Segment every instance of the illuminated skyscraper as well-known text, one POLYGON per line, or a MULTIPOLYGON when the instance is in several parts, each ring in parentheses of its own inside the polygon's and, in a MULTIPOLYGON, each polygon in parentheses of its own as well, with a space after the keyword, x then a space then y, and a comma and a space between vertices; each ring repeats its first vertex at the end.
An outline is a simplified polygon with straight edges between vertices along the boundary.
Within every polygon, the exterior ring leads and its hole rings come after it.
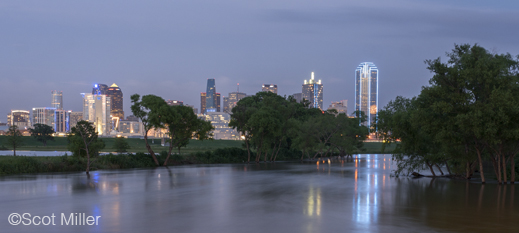
POLYGON ((39 124, 44 124, 49 126, 53 128, 54 130, 55 126, 55 119, 56 109, 54 108, 44 107, 41 107, 37 108, 33 108, 32 111, 32 125, 39 124))
POLYGON ((83 97, 83 120, 93 123, 97 133, 100 135, 109 135, 111 128, 111 119, 110 115, 111 103, 111 99, 107 95, 99 94, 101 95, 93 94, 88 94, 82 93, 83 97))
POLYGON ((201 108, 200 114, 205 114, 206 112, 206 103, 207 99, 206 96, 206 92, 202 92, 200 95, 201 105, 200 110, 201 108))
POLYGON ((216 93, 216 112, 221 112, 221 95, 220 93, 216 93))
POLYGON ((120 119, 124 119, 123 102, 123 94, 121 89, 114 83, 106 90, 106 93, 100 93, 102 94, 106 94, 111 100, 111 109, 110 113, 113 117, 117 117, 120 119))
POLYGON ((55 91, 55 90, 51 92, 52 97, 51 104, 52 107, 57 109, 58 110, 63 110, 63 96, 62 91, 55 91))
POLYGON ((208 79, 207 81, 206 100, 206 111, 203 113, 208 112, 215 112, 217 109, 217 95, 215 87, 215 79, 208 79))
POLYGON ((246 93, 238 92, 232 92, 228 94, 230 95, 229 96, 224 98, 224 112, 231 114, 232 112, 232 108, 234 108, 239 100, 246 97, 246 93))
POLYGON ((277 94, 277 85, 275 84, 263 84, 262 87, 262 91, 265 92, 271 92, 277 94))
POLYGON ((19 129, 27 129, 32 126, 30 118, 30 112, 25 110, 11 110, 11 112, 7 117, 7 125, 10 126, 16 125, 19 129))
POLYGON ((362 62, 357 68, 355 72, 355 99, 356 111, 361 111, 365 113, 367 117, 367 121, 363 124, 369 128, 374 124, 376 120, 378 109, 378 69, 373 63, 369 62, 362 62))
POLYGON ((308 80, 304 80, 304 84, 302 86, 302 97, 307 100, 311 102, 310 106, 314 108, 318 108, 322 110, 323 110, 323 86, 321 82, 321 80, 315 81, 314 78, 314 72, 312 72, 311 75, 311 79, 307 81, 308 80))

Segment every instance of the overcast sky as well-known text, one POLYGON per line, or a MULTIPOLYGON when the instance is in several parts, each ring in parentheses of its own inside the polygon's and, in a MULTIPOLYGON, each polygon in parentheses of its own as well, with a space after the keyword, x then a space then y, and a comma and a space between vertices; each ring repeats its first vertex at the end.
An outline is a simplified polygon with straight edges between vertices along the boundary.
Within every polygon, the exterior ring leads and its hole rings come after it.
POLYGON ((143 95, 152 94, 200 107, 200 92, 205 92, 207 78, 216 78, 216 90, 224 96, 236 89, 236 83, 240 83, 240 91, 252 94, 260 91, 263 83, 277 84, 279 95, 288 95, 299 92, 304 79, 309 79, 312 71, 324 83, 324 105, 326 109, 331 101, 348 100, 348 112, 354 111, 354 70, 362 62, 374 62, 379 69, 379 96, 380 108, 399 95, 409 97, 417 95, 432 75, 426 68, 424 60, 442 56, 456 44, 477 43, 490 50, 519 55, 519 1, 485 1, 463 0, 456 1, 420 0, 374 1, 338 0, 323 1, 291 0, 242 1, 234 0, 189 0, 137 1, 120 0, 100 1, 79 1, 25 0, 0 2, 0 121, 5 122, 11 109, 27 109, 50 106, 52 90, 62 90, 65 110, 82 111, 82 99, 80 93, 91 92, 94 83, 117 84, 123 90, 125 115, 130 115, 130 96, 135 93, 143 95))

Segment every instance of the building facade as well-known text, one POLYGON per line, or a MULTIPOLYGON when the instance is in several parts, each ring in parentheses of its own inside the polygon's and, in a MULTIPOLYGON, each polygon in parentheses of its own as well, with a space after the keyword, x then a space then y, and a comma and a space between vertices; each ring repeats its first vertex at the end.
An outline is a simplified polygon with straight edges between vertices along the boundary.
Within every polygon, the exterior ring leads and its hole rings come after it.
POLYGON ((275 84, 263 84, 262 87, 262 92, 271 92, 276 94, 278 93, 277 89, 277 85, 275 84))
POLYGON ((31 122, 33 127, 36 124, 44 124, 49 126, 55 129, 55 118, 56 110, 55 108, 45 107, 41 107, 37 108, 33 108, 32 111, 32 118, 31 122))
POLYGON ((367 121, 363 124, 369 128, 375 123, 377 117, 378 109, 378 76, 379 72, 377 67, 373 63, 369 62, 363 62, 356 68, 355 73, 355 110, 364 112, 367 117, 367 121))
POLYGON ((87 94, 83 93, 83 120, 93 123, 97 133, 100 135, 108 135, 112 128, 112 124, 110 115, 111 105, 111 99, 107 95, 99 94, 87 94))
POLYGON ((317 108, 323 110, 323 85, 321 81, 321 80, 316 81, 314 78, 314 72, 312 72, 311 75, 311 79, 307 81, 308 80, 304 80, 304 84, 302 86, 302 95, 303 99, 310 101, 310 107, 317 108))
POLYGON ((331 102, 331 104, 328 108, 327 110, 335 109, 339 115, 340 114, 343 113, 347 115, 347 100, 344 100, 336 102, 331 102))
POLYGON ((228 97, 225 97, 224 100, 224 112, 230 114, 232 113, 232 108, 234 108, 239 100, 246 97, 246 93, 238 92, 230 92, 228 97))
POLYGON ((31 121, 30 112, 25 110, 11 110, 11 112, 7 117, 7 126, 11 126, 15 125, 20 129, 27 129, 31 127, 32 126, 31 121))
POLYGON ((106 93, 107 96, 110 97, 111 103, 111 108, 110 112, 111 116, 119 119, 120 120, 124 119, 123 100, 123 94, 121 89, 114 83, 109 87, 107 88, 106 93))
POLYGON ((226 113, 218 112, 207 112, 204 117, 205 120, 211 122, 211 124, 214 128, 213 132, 212 130, 213 135, 213 139, 218 140, 239 140, 239 134, 236 130, 231 127, 228 126, 228 125, 230 121, 230 114, 226 113))
POLYGON ((200 99, 201 103, 200 108, 200 114, 205 114, 207 105, 206 102, 207 100, 206 95, 207 97, 206 92, 202 92, 200 95, 200 99))
POLYGON ((297 103, 301 103, 303 96, 302 98, 302 93, 295 93, 292 95, 294 99, 295 99, 297 103))
POLYGON ((215 85, 215 79, 209 79, 207 80, 206 99, 206 108, 204 113, 207 112, 216 112, 217 108, 217 95, 215 85))
POLYGON ((69 131, 70 129, 69 125, 70 119, 70 112, 72 111, 68 111, 57 109, 55 111, 55 118, 54 131, 58 133, 64 133, 69 131))
POLYGON ((83 120, 83 112, 69 112, 69 129, 66 131, 70 131, 70 129, 76 126, 79 121, 83 120))
POLYGON ((52 108, 56 108, 58 110, 63 110, 63 95, 62 91, 58 91, 55 90, 51 91, 52 100, 51 101, 51 106, 52 108))

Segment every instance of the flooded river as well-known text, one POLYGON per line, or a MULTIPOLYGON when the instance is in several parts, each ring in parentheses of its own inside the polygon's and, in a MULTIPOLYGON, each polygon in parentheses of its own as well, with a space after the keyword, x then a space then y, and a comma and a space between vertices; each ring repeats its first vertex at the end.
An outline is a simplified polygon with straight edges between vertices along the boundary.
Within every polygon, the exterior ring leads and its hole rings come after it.
POLYGON ((481 184, 458 180, 421 178, 417 179, 391 177, 392 164, 390 155, 361 155, 355 160, 346 162, 292 163, 162 167, 157 169, 107 170, 93 172, 89 178, 83 173, 38 174, 0 177, 0 232, 237 232, 445 232, 519 232, 519 205, 518 192, 513 185, 481 184))

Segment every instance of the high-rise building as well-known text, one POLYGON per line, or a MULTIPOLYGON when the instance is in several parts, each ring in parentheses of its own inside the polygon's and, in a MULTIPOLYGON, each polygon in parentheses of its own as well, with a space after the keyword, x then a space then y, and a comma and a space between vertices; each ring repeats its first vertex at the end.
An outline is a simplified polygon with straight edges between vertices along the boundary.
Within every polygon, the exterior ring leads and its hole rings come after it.
POLYGON ((55 120, 54 131, 58 133, 62 133, 67 132, 71 129, 69 127, 70 119, 70 115, 71 111, 68 111, 57 109, 55 111, 55 120))
POLYGON ((232 112, 232 108, 234 108, 239 100, 246 97, 246 93, 238 92, 230 92, 228 97, 225 97, 224 100, 224 112, 231 114, 232 112), (225 102, 225 98, 227 98, 227 102, 225 102))
POLYGON ((43 107, 39 107, 37 108, 33 108, 32 111, 32 121, 31 121, 33 126, 36 124, 44 124, 49 126, 53 128, 54 130, 55 126, 55 120, 56 108, 43 107))
POLYGON ((206 112, 207 103, 206 92, 202 92, 200 95, 201 105, 201 109, 200 114, 205 114, 206 112))
POLYGON ((31 123, 30 116, 30 112, 25 110, 11 110, 11 112, 7 117, 7 125, 10 126, 16 125, 19 129, 27 129, 32 126, 31 123))
POLYGON ((69 115, 69 125, 67 131, 71 131, 69 130, 76 126, 79 121, 83 120, 83 112, 70 112, 69 115))
POLYGON ((108 86, 105 84, 94 84, 93 91, 92 89, 92 94, 96 94, 98 95, 103 94, 107 94, 108 86))
POLYGON ((297 103, 301 103, 303 96, 302 98, 302 93, 295 93, 292 95, 294 99, 295 99, 297 103))
POLYGON ((206 100, 206 111, 203 113, 208 112, 215 112, 217 109, 217 95, 215 85, 215 79, 208 79, 207 81, 206 100))
POLYGON ((221 95, 220 93, 216 93, 216 112, 221 112, 221 95))
MULTIPOLYGON (((123 100, 123 94, 121 89, 114 83, 109 87, 107 88, 106 93, 106 94, 111 100, 111 109, 110 113, 112 117, 116 117, 121 120, 124 119, 123 100)), ((105 93, 101 93, 101 94, 105 94, 105 93)))
POLYGON ((265 92, 271 92, 277 94, 277 85, 275 84, 263 84, 262 87, 262 91, 265 92))
POLYGON ((311 79, 307 81, 308 80, 304 80, 304 84, 302 86, 302 97, 307 100, 311 102, 310 107, 316 108, 323 109, 323 85, 321 82, 321 80, 315 81, 314 76, 314 72, 312 72, 311 75, 311 79))
POLYGON ((211 132, 213 136, 212 137, 213 139, 220 140, 239 140, 239 134, 236 129, 234 129, 228 125, 230 121, 230 115, 226 113, 216 112, 209 112, 204 115, 205 120, 210 122, 214 129, 211 132))
POLYGON ((335 102, 331 102, 331 104, 328 108, 327 110, 334 109, 340 114, 343 113, 347 115, 347 100, 343 100, 341 101, 335 102))
POLYGON ((52 108, 56 108, 58 110, 63 110, 63 95, 62 91, 59 91, 53 90, 51 93, 52 96, 51 105, 52 108))
POLYGON ((110 115, 111 103, 111 98, 106 95, 100 94, 88 94, 82 93, 83 97, 83 119, 92 123, 93 123, 97 133, 100 135, 107 135, 110 133, 112 124, 110 115))
POLYGON ((373 63, 369 62, 363 62, 356 68, 355 75, 355 99, 356 111, 361 111, 365 113, 367 117, 367 121, 363 124, 369 128, 375 123, 378 110, 378 69, 373 63))

